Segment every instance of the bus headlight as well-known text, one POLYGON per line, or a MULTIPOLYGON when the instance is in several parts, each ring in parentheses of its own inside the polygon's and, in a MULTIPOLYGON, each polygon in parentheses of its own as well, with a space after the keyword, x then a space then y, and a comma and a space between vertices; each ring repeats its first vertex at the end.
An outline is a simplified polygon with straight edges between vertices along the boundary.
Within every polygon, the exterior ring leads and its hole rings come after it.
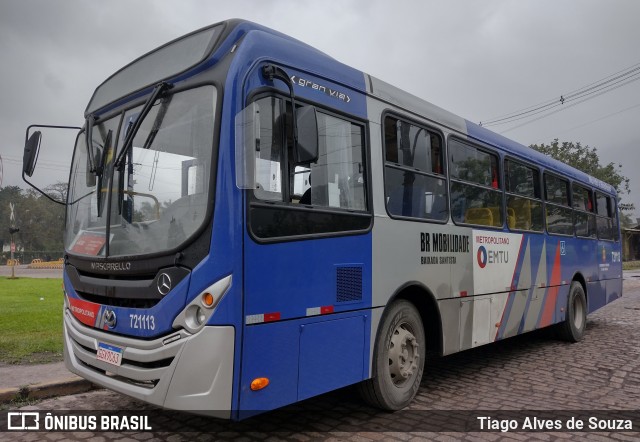
POLYGON ((201 329, 208 321, 215 311, 215 308, 231 286, 232 276, 229 275, 210 286, 204 290, 190 302, 182 312, 177 316, 172 325, 174 329, 183 328, 192 333, 194 333, 201 329))

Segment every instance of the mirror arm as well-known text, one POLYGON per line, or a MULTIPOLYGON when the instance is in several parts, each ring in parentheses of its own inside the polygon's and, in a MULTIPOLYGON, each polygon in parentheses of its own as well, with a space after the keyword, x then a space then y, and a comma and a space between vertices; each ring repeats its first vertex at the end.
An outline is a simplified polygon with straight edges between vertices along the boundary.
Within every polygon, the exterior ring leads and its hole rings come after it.
POLYGON ((294 143, 294 151, 297 147, 298 141, 298 133, 296 113, 295 95, 294 92, 293 82, 286 72, 283 69, 272 64, 268 64, 262 67, 263 76, 267 79, 272 82, 276 79, 283 81, 288 86, 290 93, 290 97, 292 104, 293 139, 294 143))
MULTIPOLYGON (((40 125, 34 124, 28 126, 25 133, 25 146, 28 141, 30 130, 35 127, 45 128, 60 129, 72 129, 80 131, 82 128, 75 126, 46 125, 40 125)), ((34 189, 53 202, 61 205, 66 206, 67 202, 59 201, 53 198, 27 179, 23 166, 22 175, 22 179, 34 189)), ((35 168, 35 162, 34 165, 35 168)))

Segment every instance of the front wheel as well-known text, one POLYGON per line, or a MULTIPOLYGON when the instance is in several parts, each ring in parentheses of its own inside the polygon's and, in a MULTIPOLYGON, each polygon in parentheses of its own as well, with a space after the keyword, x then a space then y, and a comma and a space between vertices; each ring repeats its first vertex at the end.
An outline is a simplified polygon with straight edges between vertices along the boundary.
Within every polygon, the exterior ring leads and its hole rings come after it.
POLYGON ((425 343, 425 333, 420 315, 412 303, 404 300, 400 300, 393 303, 383 317, 374 348, 373 377, 360 384, 360 393, 364 400, 374 406, 391 411, 402 409, 409 404, 418 391, 424 368, 426 348, 425 343))
POLYGON ((583 338, 586 327, 587 308, 586 297, 583 287, 579 282, 573 281, 571 285, 568 297, 565 321, 558 325, 558 334, 561 339, 571 342, 578 342, 583 338))

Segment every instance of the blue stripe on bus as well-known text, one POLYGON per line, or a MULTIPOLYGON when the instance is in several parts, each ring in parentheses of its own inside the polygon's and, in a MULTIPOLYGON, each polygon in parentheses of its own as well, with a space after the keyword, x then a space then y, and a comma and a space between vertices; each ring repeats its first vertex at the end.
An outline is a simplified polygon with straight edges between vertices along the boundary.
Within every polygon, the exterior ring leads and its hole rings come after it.
MULTIPOLYGON (((313 268, 327 268, 323 264, 346 262, 361 262, 363 266, 363 290, 366 298, 356 308, 371 307, 371 234, 291 242, 271 245, 258 245, 244 232, 246 257, 250 257, 263 268, 263 274, 248 275, 241 280, 234 280, 234 285, 245 293, 243 312, 241 304, 233 304, 233 314, 226 315, 236 328, 236 345, 232 402, 236 418, 241 397, 250 394, 253 399, 273 395, 272 399, 260 399, 251 406, 255 409, 262 409, 267 403, 272 408, 285 397, 291 399, 280 382, 260 392, 245 391, 247 376, 269 367, 268 356, 240 359, 247 346, 243 322, 246 315, 280 312, 282 320, 297 318, 294 323, 277 322, 254 327, 260 327, 262 341, 271 345, 279 345, 280 340, 299 340, 299 330, 296 324, 311 320, 304 318, 309 307, 335 304, 335 288, 329 274, 318 274, 313 268), (288 272, 300 275, 299 286, 284 288, 278 285, 281 281, 270 273, 274 266, 281 266, 288 272), (350 259, 349 253, 358 250, 367 257, 366 261, 350 259), (296 296, 282 296, 285 289, 291 289, 296 296), (306 272, 311 273, 311 281, 305 282, 302 276, 306 272), (280 261, 274 262, 272 250, 279 251, 275 255, 280 261), (282 305, 276 305, 279 299, 285 301, 282 305)), ((244 38, 235 50, 226 83, 221 124, 220 157, 218 172, 218 189, 225 183, 235 183, 235 175, 233 154, 235 117, 242 109, 248 94, 261 87, 276 87, 287 96, 289 91, 283 81, 267 82, 259 72, 260 63, 276 63, 298 80, 294 89, 297 98, 303 98, 327 108, 365 119, 366 115, 365 82, 363 73, 340 63, 319 51, 281 34, 262 31, 261 27, 245 23, 242 28, 248 27, 244 38), (348 95, 348 100, 326 93, 326 88, 348 95), (320 71, 324 74, 322 79, 317 76, 320 71)), ((242 193, 229 187, 228 192, 217 192, 216 208, 231 204, 233 210, 225 209, 237 222, 231 230, 214 226, 214 232, 243 232, 241 221, 246 215, 242 203, 242 193)), ((240 250, 230 249, 212 240, 212 254, 217 250, 234 250, 235 269, 244 269, 240 250)), ((288 380, 297 386, 298 359, 297 355, 282 374, 294 376, 288 380)), ((370 333, 366 333, 366 341, 362 346, 368 363, 370 333)), ((336 306, 336 314, 343 310, 340 306, 336 306)), ((330 385, 319 379, 319 385, 330 385)), ((237 272, 234 277, 243 278, 237 272)), ((335 317, 328 314, 325 319, 335 317)))

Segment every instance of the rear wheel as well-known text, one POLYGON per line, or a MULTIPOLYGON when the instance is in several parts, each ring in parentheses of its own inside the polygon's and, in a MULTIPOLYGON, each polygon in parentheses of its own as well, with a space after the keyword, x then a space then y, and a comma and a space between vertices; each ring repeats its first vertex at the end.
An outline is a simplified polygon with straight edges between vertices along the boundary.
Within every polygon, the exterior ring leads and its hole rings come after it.
POLYGON ((561 339, 571 342, 578 342, 583 338, 586 327, 587 308, 586 297, 583 287, 579 282, 573 281, 571 285, 568 297, 567 304, 565 321, 558 325, 558 334, 561 339))
POLYGON ((360 384, 360 392, 364 400, 374 406, 388 410, 398 410, 407 406, 416 394, 419 388, 423 372, 425 359, 425 333, 420 316, 413 304, 404 300, 400 300, 393 303, 383 317, 382 322, 374 348, 373 377, 360 384))

